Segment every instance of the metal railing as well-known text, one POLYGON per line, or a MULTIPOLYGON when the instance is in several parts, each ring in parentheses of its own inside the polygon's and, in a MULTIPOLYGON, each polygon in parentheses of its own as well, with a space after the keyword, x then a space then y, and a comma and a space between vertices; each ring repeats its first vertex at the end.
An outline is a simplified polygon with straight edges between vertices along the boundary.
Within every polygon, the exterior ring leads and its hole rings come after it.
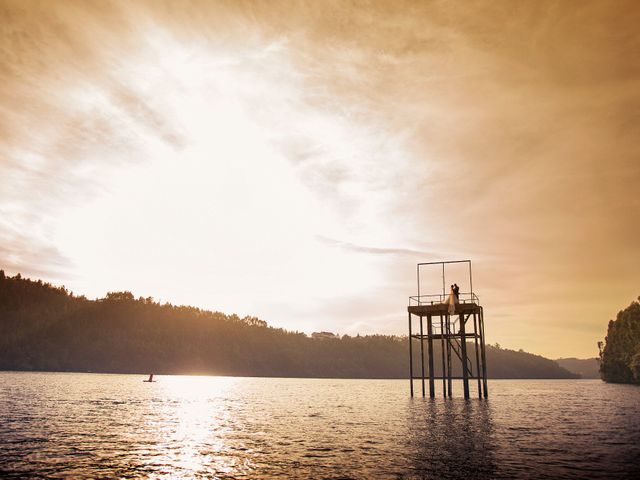
MULTIPOLYGON (((429 295, 418 295, 409 297, 409 306, 432 305, 446 302, 449 298, 450 294, 433 294, 429 295)), ((475 293, 469 292, 461 292, 458 299, 458 303, 474 303, 479 304, 479 299, 475 293)))

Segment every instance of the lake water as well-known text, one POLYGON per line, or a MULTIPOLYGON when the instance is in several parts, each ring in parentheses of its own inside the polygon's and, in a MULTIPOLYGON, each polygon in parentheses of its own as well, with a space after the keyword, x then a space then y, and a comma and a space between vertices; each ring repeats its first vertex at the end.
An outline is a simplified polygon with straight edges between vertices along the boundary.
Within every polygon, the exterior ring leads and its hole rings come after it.
POLYGON ((605 384, 598 380, 494 380, 489 383, 490 399, 482 400, 409 398, 407 381, 389 380, 280 379, 213 377, 159 376, 156 383, 142 383, 143 376, 58 373, 0 373, 0 477, 199 478, 396 478, 640 478, 640 387, 605 384))

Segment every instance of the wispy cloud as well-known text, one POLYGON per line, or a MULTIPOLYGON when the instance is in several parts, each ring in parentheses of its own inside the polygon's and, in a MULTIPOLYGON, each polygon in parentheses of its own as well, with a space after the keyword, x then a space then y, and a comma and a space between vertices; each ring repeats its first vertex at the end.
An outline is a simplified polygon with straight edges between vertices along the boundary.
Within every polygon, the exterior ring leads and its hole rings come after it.
POLYGON ((315 237, 325 244, 340 248, 347 251, 361 253, 377 255, 409 255, 413 257, 418 256, 427 257, 433 257, 433 254, 416 250, 401 248, 385 248, 364 246, 325 237, 319 235, 315 237))

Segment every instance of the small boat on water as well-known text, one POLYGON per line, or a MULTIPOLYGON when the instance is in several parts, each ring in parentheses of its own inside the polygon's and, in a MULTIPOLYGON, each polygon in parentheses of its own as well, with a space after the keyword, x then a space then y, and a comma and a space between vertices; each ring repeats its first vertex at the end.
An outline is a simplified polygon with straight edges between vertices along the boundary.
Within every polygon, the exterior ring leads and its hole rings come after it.
POLYGON ((143 382, 155 382, 155 380, 153 380, 154 375, 152 372, 150 375, 149 373, 149 378, 147 380, 143 380, 143 382))

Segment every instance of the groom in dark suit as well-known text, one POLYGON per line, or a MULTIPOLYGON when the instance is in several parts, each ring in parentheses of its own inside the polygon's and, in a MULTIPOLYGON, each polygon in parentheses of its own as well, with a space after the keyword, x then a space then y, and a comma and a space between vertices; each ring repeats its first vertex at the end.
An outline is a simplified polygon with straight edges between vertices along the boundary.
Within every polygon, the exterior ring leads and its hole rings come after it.
POLYGON ((453 286, 453 290, 455 297, 455 299, 458 303, 459 301, 459 288, 457 284, 454 284, 453 286))

